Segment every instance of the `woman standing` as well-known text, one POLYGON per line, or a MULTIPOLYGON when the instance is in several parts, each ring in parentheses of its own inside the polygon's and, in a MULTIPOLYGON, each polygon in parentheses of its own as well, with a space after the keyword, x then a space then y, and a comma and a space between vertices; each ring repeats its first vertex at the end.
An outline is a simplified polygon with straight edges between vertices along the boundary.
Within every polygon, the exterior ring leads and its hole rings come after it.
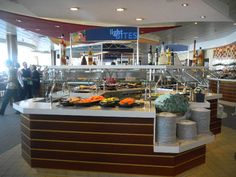
POLYGON ((4 94, 3 100, 0 111, 0 115, 4 115, 5 111, 6 108, 11 98, 13 98, 15 102, 16 100, 17 102, 17 86, 18 82, 17 77, 17 68, 16 70, 13 66, 13 63, 9 60, 7 60, 6 65, 8 68, 8 78, 6 88, 6 90, 4 94))

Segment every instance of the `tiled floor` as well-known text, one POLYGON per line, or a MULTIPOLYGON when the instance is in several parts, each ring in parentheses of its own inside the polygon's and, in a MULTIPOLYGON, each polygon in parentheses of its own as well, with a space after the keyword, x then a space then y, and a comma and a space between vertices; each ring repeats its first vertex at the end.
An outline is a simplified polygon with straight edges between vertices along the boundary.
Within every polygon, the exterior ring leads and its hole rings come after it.
MULTIPOLYGON (((207 156, 205 164, 178 175, 178 177, 236 177, 236 161, 235 157, 236 149, 236 130, 231 129, 229 128, 223 127, 222 134, 218 135, 217 136, 215 141, 207 146, 207 156)), ((142 175, 135 175, 117 174, 86 172, 60 170, 36 169, 31 169, 21 156, 21 148, 20 144, 10 150, 4 153, 0 157, 0 177, 77 177, 75 176, 82 177, 145 177, 142 175)))
MULTIPOLYGON (((0 116, 0 154, 10 149, 20 143, 20 121, 19 114, 15 114, 15 112, 9 105, 7 108, 4 116, 0 116)), ((1 106, 1 102, 0 104, 1 106)))

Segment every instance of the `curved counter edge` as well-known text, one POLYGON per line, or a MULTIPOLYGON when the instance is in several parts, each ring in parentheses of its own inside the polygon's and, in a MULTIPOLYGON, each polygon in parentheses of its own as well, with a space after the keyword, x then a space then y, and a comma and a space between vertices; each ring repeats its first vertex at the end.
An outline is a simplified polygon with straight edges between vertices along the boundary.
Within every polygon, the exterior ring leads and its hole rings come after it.
POLYGON ((37 101, 43 98, 34 98, 32 99, 24 100, 22 101, 13 103, 13 108, 23 114, 52 115, 58 115, 79 116, 94 116, 101 117, 99 116, 106 117, 130 117, 137 118, 135 117, 144 118, 155 118, 156 114, 154 105, 152 105, 150 109, 148 103, 146 103, 144 107, 122 108, 101 108, 100 106, 84 107, 63 107, 58 105, 60 104, 56 103, 52 104, 44 102, 39 102, 37 101))

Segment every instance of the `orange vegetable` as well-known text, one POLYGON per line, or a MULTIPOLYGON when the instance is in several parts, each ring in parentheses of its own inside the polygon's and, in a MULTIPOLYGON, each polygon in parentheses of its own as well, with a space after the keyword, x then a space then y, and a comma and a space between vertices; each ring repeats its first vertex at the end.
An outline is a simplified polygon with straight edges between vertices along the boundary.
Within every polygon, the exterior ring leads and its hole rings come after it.
POLYGON ((135 103, 135 99, 133 98, 126 98, 122 100, 118 103, 121 105, 125 105, 126 104, 131 105, 135 103))

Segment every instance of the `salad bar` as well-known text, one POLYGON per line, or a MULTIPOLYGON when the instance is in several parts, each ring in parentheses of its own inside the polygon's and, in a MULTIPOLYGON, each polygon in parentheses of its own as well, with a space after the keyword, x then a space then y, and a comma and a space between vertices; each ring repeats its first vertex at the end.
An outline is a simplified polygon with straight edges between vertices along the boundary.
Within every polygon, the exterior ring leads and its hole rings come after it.
MULTIPOLYGON (((162 153, 157 151, 154 138, 156 111, 154 105, 150 107, 149 102, 137 100, 127 97, 120 100, 116 98, 105 98, 101 96, 93 96, 85 99, 77 97, 71 97, 59 103, 53 103, 41 102, 42 98, 35 98, 14 103, 13 107, 21 113, 22 149, 22 155, 32 168, 50 168, 75 170, 98 171, 120 173, 140 174, 151 175, 165 175, 172 176, 192 168, 205 162, 206 145, 201 144, 183 152, 175 153, 162 153), (77 104, 86 104, 91 102, 95 104, 83 106, 77 104)), ((220 127, 218 128, 219 123, 215 116, 216 112, 215 108, 219 95, 207 95, 206 98, 210 102, 211 116, 210 130, 214 133, 219 133, 220 127)))
MULTIPOLYGON (((14 103, 12 107, 21 113, 22 149, 22 155, 32 168, 47 168, 92 171, 149 175, 160 175, 173 176, 199 165, 205 163, 206 147, 206 143, 214 140, 214 134, 220 133, 221 129, 221 120, 217 118, 217 100, 222 95, 212 94, 206 94, 204 99, 208 101, 210 111, 208 126, 211 137, 199 137, 197 142, 193 141, 182 146, 177 145, 174 149, 169 145, 160 146, 156 138, 156 132, 161 129, 166 132, 165 126, 159 126, 162 128, 157 128, 157 123, 156 110, 185 112, 188 104, 184 102, 179 102, 184 94, 173 97, 172 95, 160 96, 166 94, 167 89, 169 94, 176 94, 181 83, 185 83, 184 87, 205 83, 204 79, 197 79, 191 76, 203 75, 204 68, 185 68, 146 66, 94 66, 88 67, 81 66, 80 68, 66 67, 53 67, 44 78, 49 87, 46 90, 51 92, 45 96, 50 96, 50 102, 46 102, 46 99, 40 98, 34 98, 14 103), (52 101, 55 96, 59 96, 59 102, 52 101), (165 84, 169 88, 157 88, 165 84), (57 94, 56 90, 57 90, 65 95, 57 94), (176 79, 174 81, 169 79, 170 76, 176 79), (55 91, 55 95, 51 94, 55 91)), ((176 131, 172 128, 171 131, 175 135, 176 131)))

